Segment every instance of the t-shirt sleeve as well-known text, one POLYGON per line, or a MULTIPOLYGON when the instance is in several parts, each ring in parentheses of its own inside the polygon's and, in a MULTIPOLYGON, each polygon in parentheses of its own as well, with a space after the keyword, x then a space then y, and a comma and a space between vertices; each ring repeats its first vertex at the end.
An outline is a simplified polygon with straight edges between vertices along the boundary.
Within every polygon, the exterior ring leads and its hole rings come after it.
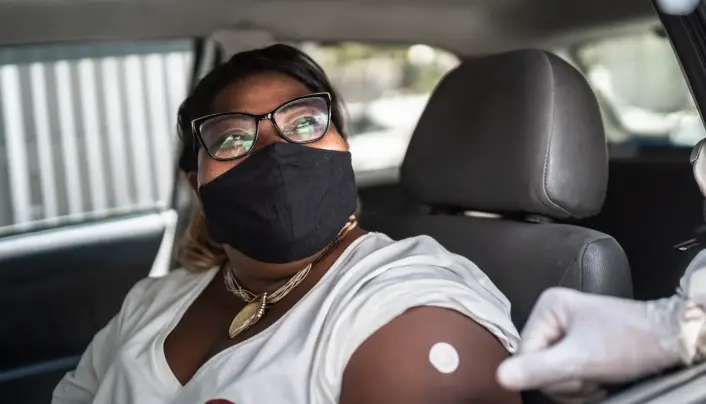
POLYGON ((137 283, 128 293, 123 302, 120 312, 110 320, 108 324, 96 334, 82 356, 75 370, 67 373, 55 388, 51 404, 75 404, 92 403, 103 379, 112 364, 115 352, 120 342, 120 338, 125 317, 130 316, 142 299, 146 288, 155 280, 151 278, 145 278, 137 283))
POLYGON ((66 374, 56 387, 53 393, 52 404, 79 404, 92 402, 102 379, 112 360, 112 354, 117 334, 119 316, 115 316, 105 327, 96 334, 83 355, 76 369, 66 374))
POLYGON ((379 269, 357 289, 351 289, 331 317, 335 319, 325 328, 323 337, 328 348, 322 354, 321 368, 316 372, 321 386, 326 386, 328 397, 336 397, 345 368, 353 354, 365 340, 382 327, 411 308, 424 306, 450 309, 465 315, 492 333, 509 353, 514 353, 521 338, 510 317, 510 303, 483 272, 472 262, 460 256, 442 251, 436 254, 425 254, 406 258, 379 269))
POLYGON ((476 280, 470 281, 462 279, 446 268, 409 266, 397 268, 387 272, 368 284, 361 291, 359 298, 351 300, 347 316, 341 318, 336 328, 347 335, 341 347, 338 367, 344 367, 357 348, 376 331, 409 309, 422 306, 443 308, 456 311, 470 318, 493 334, 510 353, 514 353, 519 343, 519 334, 511 321, 509 304, 501 293, 494 287, 490 290, 476 280))

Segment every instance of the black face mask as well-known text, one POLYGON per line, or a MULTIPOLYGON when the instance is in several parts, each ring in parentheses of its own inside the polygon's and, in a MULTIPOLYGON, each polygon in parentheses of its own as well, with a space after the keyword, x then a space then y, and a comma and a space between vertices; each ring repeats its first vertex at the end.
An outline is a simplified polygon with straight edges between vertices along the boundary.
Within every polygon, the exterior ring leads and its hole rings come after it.
POLYGON ((245 161, 200 188, 200 196, 211 235, 216 242, 229 245, 251 258, 261 262, 276 263, 292 262, 312 256, 333 241, 345 225, 356 207, 357 195, 350 153, 319 149, 291 143, 277 142, 254 153, 245 161))

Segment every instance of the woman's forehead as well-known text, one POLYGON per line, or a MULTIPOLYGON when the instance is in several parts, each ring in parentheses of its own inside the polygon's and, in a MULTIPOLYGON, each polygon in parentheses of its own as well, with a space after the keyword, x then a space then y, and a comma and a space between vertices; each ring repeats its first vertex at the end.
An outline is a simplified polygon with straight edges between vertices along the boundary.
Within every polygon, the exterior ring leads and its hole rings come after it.
POLYGON ((243 112, 253 114, 265 114, 292 99, 310 94, 311 92, 307 87, 297 80, 285 74, 273 72, 267 72, 248 76, 225 87, 216 97, 213 104, 213 113, 228 112, 243 112))

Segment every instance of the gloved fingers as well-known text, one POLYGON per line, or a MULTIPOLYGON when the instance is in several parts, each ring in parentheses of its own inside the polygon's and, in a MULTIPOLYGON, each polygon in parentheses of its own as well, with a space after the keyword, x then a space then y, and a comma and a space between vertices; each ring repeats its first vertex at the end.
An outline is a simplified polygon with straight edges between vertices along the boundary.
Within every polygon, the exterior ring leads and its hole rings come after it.
POLYGON ((551 386, 577 378, 583 360, 579 356, 583 354, 579 349, 563 342, 544 350, 528 353, 522 353, 505 360, 499 367, 497 371, 498 382, 507 389, 516 391, 525 390, 540 389, 546 386, 551 386))
POLYGON ((518 353, 521 354, 528 354, 544 350, 549 348, 553 345, 560 341, 565 334, 565 328, 550 318, 546 318, 528 324, 523 331, 520 347, 518 353))
POLYGON ((519 352, 524 354, 539 351, 545 349, 559 341, 564 335, 567 326, 568 316, 564 310, 571 299, 574 292, 563 288, 552 288, 543 292, 528 319, 522 332, 522 342, 519 352))

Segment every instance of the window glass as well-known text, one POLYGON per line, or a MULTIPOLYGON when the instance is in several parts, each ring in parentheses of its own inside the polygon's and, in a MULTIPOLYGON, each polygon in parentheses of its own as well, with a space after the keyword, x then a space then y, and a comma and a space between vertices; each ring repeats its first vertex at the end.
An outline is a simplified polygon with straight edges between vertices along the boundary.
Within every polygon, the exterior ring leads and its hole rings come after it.
POLYGON ((191 41, 168 41, 151 43, 110 43, 27 46, 0 49, 0 235, 154 209, 164 208, 170 199, 174 179, 175 119, 178 106, 185 96, 192 55, 191 41))
POLYGON ((348 127, 354 168, 358 174, 380 170, 396 169, 400 166, 415 126, 429 98, 430 93, 443 76, 460 62, 458 58, 450 53, 421 44, 397 46, 372 45, 356 43, 341 43, 333 45, 324 45, 306 42, 299 47, 320 63, 345 102, 348 114, 348 127))
POLYGON ((580 46, 574 54, 575 63, 582 69, 601 102, 609 141, 614 142, 631 142, 680 146, 692 146, 706 135, 704 128, 676 57, 667 38, 653 31, 601 40, 580 46))

